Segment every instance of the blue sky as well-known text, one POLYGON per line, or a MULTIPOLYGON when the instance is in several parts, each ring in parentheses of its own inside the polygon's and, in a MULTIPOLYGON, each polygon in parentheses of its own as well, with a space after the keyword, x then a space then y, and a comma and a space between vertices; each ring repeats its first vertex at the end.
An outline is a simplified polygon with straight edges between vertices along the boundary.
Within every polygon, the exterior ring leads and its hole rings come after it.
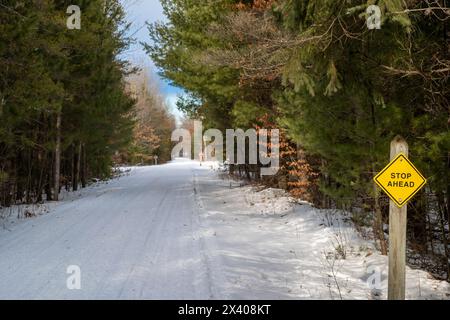
POLYGON ((126 57, 131 61, 140 66, 147 67, 160 81, 161 91, 166 97, 166 102, 170 105, 173 112, 177 113, 174 107, 178 95, 184 92, 180 89, 172 86, 158 76, 156 68, 154 64, 145 52, 139 42, 150 42, 150 38, 148 32, 145 22, 165 21, 166 20, 159 0, 121 0, 128 16, 127 19, 132 25, 131 32, 136 34, 133 36, 137 39, 137 43, 127 52, 126 57))

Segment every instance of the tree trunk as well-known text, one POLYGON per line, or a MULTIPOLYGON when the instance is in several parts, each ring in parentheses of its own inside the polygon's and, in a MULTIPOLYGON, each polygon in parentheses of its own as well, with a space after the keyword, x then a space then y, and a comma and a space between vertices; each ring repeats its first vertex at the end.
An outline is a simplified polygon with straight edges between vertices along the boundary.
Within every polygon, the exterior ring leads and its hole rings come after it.
MULTIPOLYGON (((449 229, 450 227, 450 182, 447 178, 447 183, 446 198, 445 196, 446 200, 447 209, 446 210, 449 229)), ((447 159, 447 166, 450 173, 450 152, 448 152, 447 159)), ((449 277, 450 279, 450 274, 449 277)))
POLYGON ((380 250, 383 256, 388 254, 387 245, 384 235, 383 224, 382 212, 381 207, 379 201, 379 192, 374 182, 374 209, 375 213, 374 224, 374 228, 375 234, 379 241, 380 245, 380 250))
POLYGON ((78 189, 78 185, 80 177, 81 159, 81 153, 82 149, 81 142, 75 147, 75 146, 73 147, 77 149, 74 154, 73 161, 74 161, 73 170, 73 182, 72 180, 73 191, 77 191, 78 189))
POLYGON ((87 185, 87 163, 86 148, 85 144, 80 144, 81 148, 81 152, 82 156, 79 158, 82 160, 81 173, 81 178, 82 188, 85 188, 87 185))
POLYGON ((448 231, 447 233, 445 226, 446 222, 445 217, 445 198, 443 194, 439 194, 438 197, 438 204, 439 222, 444 249, 446 267, 447 271, 447 280, 450 281, 450 252, 448 240, 447 235, 448 231))
POLYGON ((54 172, 53 195, 53 199, 54 201, 58 201, 59 197, 60 185, 60 177, 61 155, 61 112, 60 110, 57 114, 56 125, 56 140, 55 151, 54 168, 54 172))
POLYGON ((48 164, 46 178, 45 190, 46 196, 46 200, 48 201, 52 201, 53 199, 52 185, 53 183, 53 160, 54 158, 53 153, 49 153, 48 156, 48 160, 49 158, 48 164))
POLYGON ((426 220, 426 214, 427 210, 426 201, 426 196, 424 191, 421 191, 411 202, 411 212, 409 216, 408 225, 410 226, 412 233, 412 241, 416 248, 422 251, 427 251, 427 243, 426 220))

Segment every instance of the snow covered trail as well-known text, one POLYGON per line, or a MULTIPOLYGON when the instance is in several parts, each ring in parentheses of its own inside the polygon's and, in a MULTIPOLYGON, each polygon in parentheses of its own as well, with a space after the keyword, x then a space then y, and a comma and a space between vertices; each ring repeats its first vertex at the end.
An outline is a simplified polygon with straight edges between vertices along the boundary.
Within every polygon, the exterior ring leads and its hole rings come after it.
POLYGON ((190 162, 177 162, 163 166, 134 168, 130 175, 90 189, 86 195, 78 199, 60 202, 49 214, 33 219, 29 219, 8 231, 0 230, 0 299, 160 299, 207 299, 213 297, 213 291, 199 233, 199 227, 194 194, 193 179, 194 164, 190 162), (81 269, 81 290, 67 290, 66 280, 70 276, 66 273, 68 265, 78 265, 81 269))
MULTIPOLYGON (((281 190, 273 189, 259 190, 228 179, 222 179, 205 164, 201 168, 198 162, 179 160, 162 166, 132 168, 130 173, 112 181, 87 188, 80 192, 71 194, 67 200, 51 204, 49 213, 10 224, 4 229, 0 228, 0 299, 342 299, 385 299, 387 283, 387 259, 377 253, 369 241, 362 240, 350 225, 341 220, 338 213, 297 204, 281 190), (67 269, 71 264, 81 268, 81 290, 68 290, 66 283, 68 278, 67 269), (379 273, 380 289, 374 290, 368 287, 367 280, 374 270, 379 273), (346 258, 335 257, 344 253, 346 258)), ((450 285, 446 282, 433 280, 426 272, 407 268, 407 299, 450 299, 450 285)))

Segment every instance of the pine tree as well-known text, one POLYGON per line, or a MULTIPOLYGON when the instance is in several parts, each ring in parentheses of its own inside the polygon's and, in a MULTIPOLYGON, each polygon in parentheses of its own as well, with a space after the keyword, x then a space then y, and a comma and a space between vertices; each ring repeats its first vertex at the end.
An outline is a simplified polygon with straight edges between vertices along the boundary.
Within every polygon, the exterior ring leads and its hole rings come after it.
POLYGON ((124 78, 130 69, 126 62, 118 58, 121 52, 126 49, 130 41, 125 35, 127 28, 122 7, 118 1, 77 1, 83 13, 83 22, 81 30, 69 30, 66 26, 66 8, 74 2, 45 0, 28 2, 4 1, 0 2, 0 76, 2 80, 0 84, 1 117, 0 130, 0 189, 1 194, 0 205, 7 206, 17 202, 39 202, 45 199, 57 199, 62 185, 69 189, 77 189, 80 181, 84 187, 91 177, 107 177, 111 175, 112 154, 131 140, 133 123, 130 114, 135 102, 125 93, 124 78))

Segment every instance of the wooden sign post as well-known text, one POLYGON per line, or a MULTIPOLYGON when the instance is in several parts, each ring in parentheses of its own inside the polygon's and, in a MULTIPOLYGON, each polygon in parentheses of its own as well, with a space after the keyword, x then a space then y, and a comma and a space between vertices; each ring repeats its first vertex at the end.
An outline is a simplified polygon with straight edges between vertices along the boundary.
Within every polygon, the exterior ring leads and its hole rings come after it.
POLYGON ((374 179, 375 183, 390 197, 389 212, 389 265, 388 288, 388 300, 405 300, 405 274, 406 252, 407 212, 407 202, 426 184, 426 180, 408 158, 408 144, 402 137, 398 136, 391 141, 390 154, 391 161, 374 179))
MULTIPOLYGON (((389 208, 389 265, 388 288, 388 300, 405 300, 405 282, 406 278, 405 274, 406 252, 406 238, 407 216, 407 204, 399 208, 391 198, 389 208)), ((398 136, 391 142, 390 153, 391 162, 400 154, 404 154, 407 158, 409 150, 407 142, 399 136, 398 136)))

